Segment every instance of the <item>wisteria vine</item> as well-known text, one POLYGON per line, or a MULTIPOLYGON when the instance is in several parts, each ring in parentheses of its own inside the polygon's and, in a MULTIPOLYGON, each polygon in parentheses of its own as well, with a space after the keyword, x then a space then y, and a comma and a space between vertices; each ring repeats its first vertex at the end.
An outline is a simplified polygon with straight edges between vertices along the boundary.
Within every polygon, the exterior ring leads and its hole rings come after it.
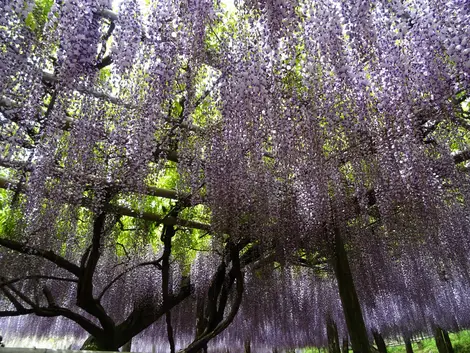
MULTIPOLYGON (((367 328, 391 339, 432 332, 436 326, 451 330, 468 329, 470 269, 469 143, 470 7, 466 1, 413 0, 297 1, 250 0, 236 2, 235 10, 216 0, 123 0, 119 5, 99 0, 0 0, 0 171, 5 192, 0 245, 0 316, 64 316, 93 335, 109 328, 133 333, 142 347, 177 326, 176 346, 183 349, 219 333, 211 347, 227 344, 243 346, 248 339, 258 350, 327 344, 327 320, 334 321, 342 338, 348 335, 334 270, 335 232, 341 233, 367 328), (161 254, 167 254, 161 227, 175 227, 168 244, 174 243, 169 268, 162 270, 161 254), (146 310, 155 310, 152 320, 134 330, 134 320, 146 310), (239 311, 230 329, 223 320, 233 307, 239 311), (172 190, 159 187, 167 181, 172 190), (241 287, 245 296, 239 308, 241 287)), ((83 332, 69 324, 50 326, 50 318, 1 318, 0 330, 32 335, 68 333, 84 338, 83 332)))

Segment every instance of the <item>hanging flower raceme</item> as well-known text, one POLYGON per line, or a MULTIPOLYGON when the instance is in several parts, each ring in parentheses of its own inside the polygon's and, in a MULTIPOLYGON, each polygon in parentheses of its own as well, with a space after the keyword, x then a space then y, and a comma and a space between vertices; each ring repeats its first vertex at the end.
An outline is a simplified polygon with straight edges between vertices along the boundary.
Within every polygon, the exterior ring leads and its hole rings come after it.
POLYGON ((142 23, 143 19, 140 10, 138 1, 134 0, 127 1, 123 1, 120 6, 119 17, 116 24, 117 28, 115 30, 112 52, 113 61, 120 73, 125 71, 134 65, 134 59, 139 55, 139 51, 144 35, 142 27, 142 23))
MULTIPOLYGON (((224 13, 216 2, 205 0, 122 1, 117 14, 110 12, 111 3, 92 0, 71 0, 53 3, 40 30, 32 29, 30 13, 37 14, 33 2, 2 1, 0 45, 0 149, 2 166, 20 168, 4 174, 16 180, 16 190, 11 191, 16 211, 24 213, 7 239, 21 236, 26 245, 52 251, 79 267, 80 277, 92 251, 98 257, 93 288, 113 320, 120 322, 136 308, 154 308, 163 303, 161 262, 163 244, 157 233, 161 224, 178 225, 173 239, 191 247, 193 238, 203 242, 206 236, 181 229, 191 224, 186 217, 210 218, 214 247, 193 252, 212 251, 208 256, 188 254, 189 263, 170 265, 171 291, 178 292, 183 286, 178 280, 189 274, 197 294, 172 312, 182 343, 194 338, 194 325, 184 320, 185 310, 195 317, 195 301, 204 302, 216 269, 227 265, 222 243, 230 241, 250 244, 241 253, 245 254, 256 245, 263 257, 245 272, 245 298, 233 327, 220 341, 242 343, 248 331, 254 346, 292 347, 296 344, 325 344, 327 320, 335 321, 341 336, 347 335, 333 267, 334 253, 332 228, 342 233, 368 328, 376 328, 388 336, 430 332, 435 324, 455 329, 468 325, 470 303, 465 292, 469 279, 470 223, 468 175, 464 170, 468 145, 468 99, 470 51, 468 47, 470 9, 465 1, 412 0, 408 1, 247 1, 232 14, 224 13), (180 208, 202 204, 203 217, 194 209, 166 209, 169 203, 150 195, 161 182, 177 190, 158 191, 177 201, 180 208), (142 261, 153 264, 136 268, 142 261)), ((0 247, 0 263, 9 275, 33 276, 40 272, 63 277, 64 269, 25 254, 18 255, 0 247)), ((75 310, 71 296, 78 283, 68 279, 53 289, 58 302, 75 310)), ((150 326, 148 335, 165 333, 164 322, 150 326)), ((40 289, 39 284, 27 282, 22 289, 30 294, 40 289)), ((15 305, 1 302, 1 309, 13 310, 15 305)))
POLYGON ((98 12, 103 9, 101 2, 91 0, 87 2, 70 0, 63 3, 58 11, 58 16, 57 33, 60 39, 60 44, 57 57, 57 61, 60 68, 60 76, 64 81, 90 72, 95 67, 101 33, 100 23, 102 19, 98 12))

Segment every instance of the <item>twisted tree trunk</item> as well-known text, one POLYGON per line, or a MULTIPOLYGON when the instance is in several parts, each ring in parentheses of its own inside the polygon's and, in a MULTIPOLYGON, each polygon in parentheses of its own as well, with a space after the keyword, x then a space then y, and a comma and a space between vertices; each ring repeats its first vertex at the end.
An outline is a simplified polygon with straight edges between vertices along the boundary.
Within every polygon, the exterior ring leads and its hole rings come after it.
POLYGON ((454 351, 449 337, 447 331, 446 331, 441 328, 437 326, 435 328, 434 335, 437 348, 439 352, 440 353, 454 353, 454 351))
POLYGON ((343 338, 342 349, 342 353, 348 353, 349 349, 349 344, 348 337, 344 337, 346 338, 343 338))
POLYGON ((405 338, 405 343, 406 353, 413 353, 412 343, 411 342, 410 338, 405 338))
POLYGON ((442 330, 444 339, 447 349, 449 353, 454 353, 454 350, 452 345, 450 339, 448 332, 446 330, 442 330))
POLYGON ((385 342, 382 336, 379 332, 374 330, 375 331, 372 331, 377 348, 380 353, 387 353, 387 350, 385 342))
POLYGON ((370 346, 366 328, 363 316, 354 283, 345 248, 343 240, 341 236, 339 228, 334 227, 334 238, 335 244, 334 248, 333 265, 338 284, 339 292, 342 304, 346 322, 352 347, 354 353, 370 353, 370 346))
POLYGON ((116 347, 112 346, 110 342, 105 342, 105 337, 102 337, 96 338, 93 336, 89 336, 85 341, 81 347, 80 350, 99 351, 117 351, 119 347, 116 347))
POLYGON ((250 340, 246 340, 244 343, 244 353, 251 353, 251 345, 250 340))
MULTIPOLYGON (((248 252, 245 253, 242 262, 238 253, 245 246, 241 244, 236 245, 229 241, 226 246, 228 253, 226 257, 222 261, 213 277, 211 285, 208 291, 207 300, 205 304, 204 317, 200 327, 196 330, 201 330, 202 334, 183 350, 178 353, 198 353, 207 347, 207 343, 227 328, 231 323, 238 312, 242 299, 244 288, 244 276, 240 265, 246 261, 252 262, 253 258, 245 259, 245 255, 253 255, 248 252), (225 309, 228 303, 229 293, 235 290, 235 297, 229 312, 225 317, 225 309), (227 271, 227 262, 233 263, 231 269, 227 271)), ((198 311, 202 310, 202 308, 198 308, 198 311)))
POLYGON ((334 321, 330 318, 328 318, 327 321, 327 330, 328 348, 328 352, 331 353, 341 353, 340 351, 340 347, 338 333, 337 327, 334 321))
POLYGON ((128 341, 123 347, 122 345, 121 352, 131 352, 132 340, 128 341))

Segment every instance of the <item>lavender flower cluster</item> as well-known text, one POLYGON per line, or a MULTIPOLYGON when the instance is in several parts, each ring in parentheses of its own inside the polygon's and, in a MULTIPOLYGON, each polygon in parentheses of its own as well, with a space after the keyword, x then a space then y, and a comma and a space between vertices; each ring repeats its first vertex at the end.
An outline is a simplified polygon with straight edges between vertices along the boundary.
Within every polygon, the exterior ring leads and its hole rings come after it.
MULTIPOLYGON (((435 325, 454 330, 469 327, 470 240, 469 177, 460 153, 468 147, 468 92, 470 80, 470 8, 465 1, 414 0, 348 1, 249 1, 239 4, 235 14, 224 13, 216 2, 205 0, 168 0, 143 2, 124 0, 116 16, 107 1, 69 0, 54 3, 40 35, 27 22, 37 4, 21 0, 0 2, 0 67, 0 162, 2 173, 15 180, 10 202, 22 216, 12 233, 27 245, 54 251, 79 264, 93 239, 92 219, 101 212, 128 211, 124 216, 143 218, 148 208, 148 183, 178 162, 178 195, 191 195, 190 204, 202 203, 210 212, 213 239, 250 240, 269 254, 266 268, 246 268, 245 300, 233 325, 215 343, 251 341, 255 347, 285 347, 326 344, 326 318, 335 320, 341 337, 347 334, 331 264, 332 249, 331 226, 342 231, 367 326, 390 338, 431 332, 435 325), (300 252, 324 258, 320 271, 298 268, 294 259, 300 252)), ((103 306, 120 323, 133 308, 162 302, 160 274, 147 268, 122 277, 103 298, 103 306)), ((144 237, 132 239, 132 262, 116 254, 119 232, 112 228, 99 245, 102 255, 95 280, 97 295, 111 279, 142 261, 149 261, 161 252, 158 241, 144 237)), ((196 297, 203 296, 221 258, 197 256, 189 272, 196 287, 194 296, 172 310, 181 346, 194 336, 194 316, 196 297)), ((11 278, 45 273, 64 277, 64 271, 41 259, 0 248, 0 267, 11 278)), ((69 333, 83 335, 76 327, 34 319, 1 318, 0 331, 40 335, 69 333)), ((57 302, 80 312, 72 299, 76 284, 65 282, 53 289, 57 302)), ((144 342, 164 330, 164 323, 156 323, 138 337, 144 342)), ((20 290, 33 295, 39 288, 36 282, 26 282, 20 290)), ((145 222, 134 221, 141 234, 153 235, 145 222)), ((14 305, 1 296, 0 311, 14 309, 14 305)), ((181 278, 182 268, 172 263, 173 278, 181 278)))

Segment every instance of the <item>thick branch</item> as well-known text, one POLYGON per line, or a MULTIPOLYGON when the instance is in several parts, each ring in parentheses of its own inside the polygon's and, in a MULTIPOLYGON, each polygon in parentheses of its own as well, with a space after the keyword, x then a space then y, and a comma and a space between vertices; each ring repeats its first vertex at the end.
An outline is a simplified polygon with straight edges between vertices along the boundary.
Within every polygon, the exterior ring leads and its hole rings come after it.
POLYGON ((105 58, 106 60, 110 62, 108 64, 104 63, 104 61, 103 57, 106 52, 107 48, 107 42, 108 40, 111 36, 116 26, 114 21, 112 21, 109 25, 107 33, 101 38, 101 45, 102 45, 99 55, 98 53, 97 61, 101 61, 100 63, 95 66, 99 69, 100 69, 112 63, 111 57, 109 56, 105 58))
POLYGON ((55 280, 59 281, 68 282, 72 282, 77 283, 78 281, 77 279, 71 278, 60 277, 43 275, 30 275, 19 278, 12 279, 5 282, 0 283, 0 287, 3 286, 16 283, 21 281, 33 279, 55 280))
POLYGON ((456 164, 468 161, 470 160, 470 150, 465 150, 467 151, 463 151, 453 156, 454 160, 454 161, 456 164))
MULTIPOLYGON (((155 187, 156 186, 147 186, 144 192, 146 195, 165 198, 176 200, 178 199, 177 192, 173 190, 155 187)), ((0 167, 19 169, 31 172, 34 168, 32 165, 22 161, 15 161, 7 160, 0 158, 0 167)), ((87 175, 73 174, 75 177, 84 179, 88 182, 93 183, 95 182, 101 185, 107 185, 107 187, 119 190, 123 188, 122 184, 118 182, 110 182, 87 175)), ((54 172, 54 177, 60 178, 64 174, 64 170, 60 168, 56 168, 54 172)), ((1 183, 12 182, 0 176, 0 187, 4 188, 1 183)), ((138 192, 138 190, 128 190, 131 192, 138 192)))
POLYGON ((81 268, 81 274, 79 278, 79 302, 81 297, 85 302, 87 299, 93 298, 93 278, 95 270, 101 254, 100 247, 101 249, 101 238, 104 232, 104 227, 106 216, 105 212, 101 212, 96 218, 93 223, 93 232, 92 243, 91 248, 86 260, 81 268))
MULTIPOLYGON (((164 245, 162 257, 162 288, 163 306, 165 307, 169 306, 171 298, 170 295, 170 259, 172 248, 172 239, 176 232, 174 226, 164 226, 162 233, 161 239, 164 245)), ((173 334, 173 328, 171 324, 171 311, 169 310, 165 314, 166 318, 167 332, 168 340, 170 348, 170 353, 175 353, 175 344, 173 334)), ((174 212, 173 216, 177 216, 177 212, 174 212)))
POLYGON ((103 331, 102 329, 86 318, 68 309, 60 307, 56 307, 48 308, 39 307, 34 309, 34 313, 38 316, 47 317, 53 317, 62 316, 67 318, 73 321, 79 325, 85 330, 89 333, 94 336, 98 336, 102 335, 103 331))
POLYGON ((191 295, 192 289, 189 278, 183 277, 179 292, 177 294, 173 294, 168 301, 166 306, 162 304, 155 308, 141 307, 136 307, 124 322, 117 326, 118 346, 122 346, 133 337, 148 327, 164 315, 173 308, 191 295))
POLYGON ((113 22, 119 21, 118 20, 118 15, 112 11, 108 9, 106 9, 99 11, 98 14, 99 15, 113 22))
MULTIPOLYGON (((210 225, 193 221, 185 220, 173 217, 165 217, 148 212, 144 212, 136 211, 126 207, 117 205, 112 205, 110 204, 105 207, 105 212, 113 213, 154 222, 160 223, 166 225, 176 225, 184 227, 204 230, 209 231, 210 229, 210 225)), ((0 188, 14 190, 16 186, 15 182, 5 178, 0 177, 0 188)), ((84 198, 81 206, 88 208, 90 207, 90 203, 88 199, 84 198)))
MULTIPOLYGON (((3 289, 3 285, 1 289, 4 294, 10 301, 14 306, 18 313, 19 312, 23 312, 26 310, 27 310, 15 297, 12 293, 10 293, 8 289, 4 288, 3 289)), ((2 278, 1 280, 2 284, 6 281, 2 278)))
POLYGON ((110 205, 105 209, 109 212, 131 217, 136 218, 142 219, 170 226, 177 225, 189 228, 199 229, 209 231, 210 229, 210 225, 192 221, 176 218, 172 216, 168 217, 163 217, 154 213, 134 211, 134 210, 122 206, 114 205, 110 205))
POLYGON ((43 289, 43 293, 46 298, 47 302, 49 306, 49 307, 54 308, 52 307, 57 307, 57 304, 56 304, 52 294, 50 290, 47 286, 44 286, 43 289))
POLYGON ((215 317, 214 324, 218 325, 223 319, 223 314, 224 316, 226 306, 229 298, 229 294, 232 289, 233 285, 235 281, 235 273, 234 268, 232 268, 224 282, 222 287, 215 317))
MULTIPOLYGON (((44 317, 52 317, 63 316, 75 322, 92 335, 96 336, 101 334, 102 330, 92 322, 86 318, 68 309, 59 306, 41 307, 18 290, 12 285, 8 285, 8 289, 12 292, 19 298, 31 307, 30 309, 26 309, 20 304, 16 304, 17 310, 15 311, 7 311, 3 312, 3 316, 7 316, 8 313, 13 314, 9 316, 15 316, 33 314, 44 317), (21 312, 23 314, 17 314, 21 312)), ((52 296, 47 299, 53 301, 52 296)), ((12 295, 9 295, 10 300, 12 295)), ((18 303, 16 299, 13 300, 18 303)))
POLYGON ((173 327, 171 321, 171 310, 169 311, 167 311, 165 315, 167 330, 167 335, 170 348, 170 353, 175 353, 175 347, 174 334, 173 327))
POLYGON ((140 267, 149 266, 154 266, 160 269, 161 269, 161 265, 160 264, 162 259, 160 257, 158 260, 145 262, 136 265, 122 272, 106 285, 100 294, 97 298, 98 301, 101 301, 102 298, 109 289, 121 278, 125 275, 134 270, 140 267))
POLYGON ((111 56, 105 56, 97 65, 96 63, 96 68, 101 69, 112 64, 113 61, 112 60, 111 56))
POLYGON ((34 310, 32 309, 26 309, 22 310, 14 310, 10 311, 8 310, 4 311, 0 311, 0 317, 7 317, 18 316, 22 316, 30 314, 34 314, 34 310))
POLYGON ((291 262, 295 265, 304 267, 312 269, 315 269, 324 270, 328 268, 328 261, 325 259, 317 259, 311 260, 300 257, 296 257, 291 260, 291 262))
POLYGON ((226 265, 224 261, 222 261, 213 277, 211 285, 208 291, 207 305, 205 315, 206 326, 205 330, 203 334, 208 331, 212 330, 219 324, 221 320, 218 316, 218 307, 219 297, 221 293, 224 284, 226 272, 226 265))
MULTIPOLYGON (((60 268, 64 269, 83 280, 79 285, 79 305, 85 310, 99 319, 104 328, 115 325, 112 320, 106 313, 99 303, 93 299, 92 292, 92 285, 90 290, 89 277, 85 276, 80 267, 59 256, 51 251, 47 251, 33 247, 11 240, 0 238, 0 245, 10 249, 27 255, 38 256, 50 261, 60 268)), ((84 318, 77 314, 68 311, 64 308, 54 307, 55 312, 40 310, 34 306, 36 305, 30 301, 26 303, 34 307, 36 315, 45 316, 57 316, 61 315, 69 318, 75 321, 91 333, 85 326, 90 328, 87 322, 82 322, 84 318)), ((17 296, 26 301, 27 298, 18 292, 17 296)), ((12 290, 11 283, 7 286, 12 290)), ((89 275, 90 272, 84 272, 89 275)), ((92 265, 89 270, 91 272, 92 265)))
POLYGON ((242 299, 244 287, 243 280, 243 273, 241 272, 239 255, 238 254, 238 250, 234 245, 231 250, 232 266, 233 272, 236 279, 237 284, 236 289, 236 297, 230 312, 224 321, 223 321, 213 330, 205 334, 200 338, 197 339, 186 348, 180 351, 179 353, 195 353, 205 346, 208 342, 219 334, 227 328, 233 320, 238 312, 242 299))
POLYGON ((0 238, 0 245, 7 248, 21 253, 27 255, 37 256, 45 259, 53 263, 59 267, 73 274, 78 277, 80 276, 80 268, 74 264, 62 257, 49 250, 45 250, 34 247, 15 241, 7 239, 0 238))
MULTIPOLYGON (((123 106, 130 109, 136 108, 129 104, 124 102, 118 98, 96 90, 94 89, 82 86, 77 86, 73 88, 78 92, 90 95, 96 98, 105 100, 113 104, 123 106)), ((42 74, 42 78, 43 82, 48 83, 60 83, 59 78, 50 73, 43 71, 42 74)))
POLYGON ((91 249, 84 264, 81 268, 77 290, 77 303, 80 307, 96 317, 100 322, 103 328, 108 332, 112 332, 115 328, 115 324, 111 317, 109 316, 99 302, 93 297, 93 279, 97 264, 101 255, 101 241, 104 231, 106 216, 106 212, 101 212, 96 218, 93 224, 93 233, 91 249))

